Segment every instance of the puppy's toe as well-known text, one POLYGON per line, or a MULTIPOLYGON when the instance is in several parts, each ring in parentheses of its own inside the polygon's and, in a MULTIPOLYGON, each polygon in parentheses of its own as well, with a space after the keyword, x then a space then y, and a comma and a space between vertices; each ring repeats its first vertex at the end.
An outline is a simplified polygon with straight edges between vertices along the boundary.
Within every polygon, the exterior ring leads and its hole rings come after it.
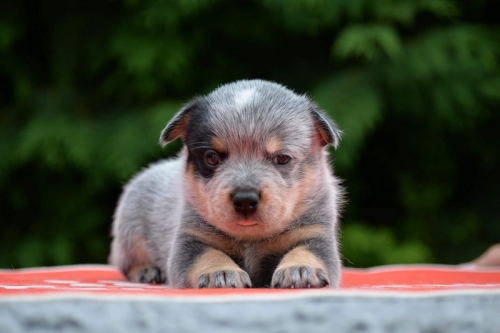
POLYGON ((166 283, 166 277, 164 273, 159 268, 155 266, 150 266, 152 267, 143 267, 138 269, 135 277, 135 281, 143 283, 162 284, 166 283))
POLYGON ((202 274, 199 278, 197 287, 200 288, 251 288, 251 283, 249 275, 243 270, 238 271, 234 270, 220 270, 202 274))
POLYGON ((276 288, 320 288, 329 285, 329 281, 327 275, 323 269, 319 268, 315 268, 308 266, 291 266, 283 268, 278 267, 274 273, 272 278, 271 287, 276 288))

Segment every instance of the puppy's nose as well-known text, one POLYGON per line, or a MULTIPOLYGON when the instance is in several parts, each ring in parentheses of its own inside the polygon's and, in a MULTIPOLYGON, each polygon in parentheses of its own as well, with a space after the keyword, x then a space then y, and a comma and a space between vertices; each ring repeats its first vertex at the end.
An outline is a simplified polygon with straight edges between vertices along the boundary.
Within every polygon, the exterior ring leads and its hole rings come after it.
POLYGON ((256 211, 258 205, 260 201, 260 196, 258 192, 254 191, 239 191, 232 194, 232 201, 235 211, 244 215, 248 215, 256 211))

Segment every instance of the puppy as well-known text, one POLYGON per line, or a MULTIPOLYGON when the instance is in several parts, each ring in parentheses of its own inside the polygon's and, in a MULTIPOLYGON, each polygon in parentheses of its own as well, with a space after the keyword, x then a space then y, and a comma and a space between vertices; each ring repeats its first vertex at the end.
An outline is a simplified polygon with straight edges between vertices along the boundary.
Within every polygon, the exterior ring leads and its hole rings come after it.
POLYGON ((338 287, 341 274, 341 264, 338 251, 337 229, 341 191, 338 180, 333 176, 325 147, 329 145, 337 146, 341 134, 335 123, 305 96, 296 94, 279 84, 260 80, 244 80, 222 86, 207 96, 195 98, 178 112, 161 133, 160 141, 163 146, 180 137, 185 145, 178 158, 159 162, 140 172, 125 187, 114 216, 110 263, 120 268, 129 280, 150 283, 167 283, 175 288, 225 288, 260 287, 287 288, 338 287))

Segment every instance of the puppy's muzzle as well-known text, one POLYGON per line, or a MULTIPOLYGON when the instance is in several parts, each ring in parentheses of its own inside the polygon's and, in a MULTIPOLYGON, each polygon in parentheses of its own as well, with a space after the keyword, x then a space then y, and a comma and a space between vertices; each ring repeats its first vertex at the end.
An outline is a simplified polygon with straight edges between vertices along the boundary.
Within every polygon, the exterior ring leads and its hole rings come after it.
POLYGON ((256 211, 260 201, 260 195, 257 191, 249 190, 239 190, 241 191, 236 191, 232 193, 231 197, 234 208, 236 212, 241 214, 245 216, 245 217, 255 212, 256 211))

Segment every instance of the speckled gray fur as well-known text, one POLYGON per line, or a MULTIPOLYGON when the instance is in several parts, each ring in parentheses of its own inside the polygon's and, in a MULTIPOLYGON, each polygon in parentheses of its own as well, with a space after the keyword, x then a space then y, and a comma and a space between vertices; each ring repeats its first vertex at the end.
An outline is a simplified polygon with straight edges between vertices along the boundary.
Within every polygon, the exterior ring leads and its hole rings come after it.
MULTIPOLYGON (((125 187, 114 216, 112 245, 110 262, 127 274, 137 267, 158 267, 168 283, 175 287, 242 287, 246 286, 305 287, 338 286, 340 279, 340 259, 337 240, 338 214, 341 198, 341 188, 330 167, 325 146, 339 144, 340 130, 311 100, 275 83, 259 80, 244 80, 222 86, 207 96, 196 98, 180 110, 161 133, 160 142, 166 144, 180 136, 186 145, 178 158, 153 164, 133 178, 125 187), (256 197, 258 208, 250 212, 238 210, 233 198, 239 193, 256 197), (212 271, 210 267, 193 269, 203 254, 207 253, 219 270, 212 271), (215 152, 218 159, 216 167, 206 164, 206 152, 215 152), (290 242, 287 248, 271 247, 269 243, 279 243, 290 242), (240 227, 240 223, 255 223, 255 226, 240 227), (277 157, 286 159, 286 163, 278 164, 277 157), (287 261, 299 262, 291 268, 287 261), (313 232, 315 225, 319 231, 313 232)), ((149 282, 145 271, 141 271, 140 278, 128 275, 133 280, 149 282)))

